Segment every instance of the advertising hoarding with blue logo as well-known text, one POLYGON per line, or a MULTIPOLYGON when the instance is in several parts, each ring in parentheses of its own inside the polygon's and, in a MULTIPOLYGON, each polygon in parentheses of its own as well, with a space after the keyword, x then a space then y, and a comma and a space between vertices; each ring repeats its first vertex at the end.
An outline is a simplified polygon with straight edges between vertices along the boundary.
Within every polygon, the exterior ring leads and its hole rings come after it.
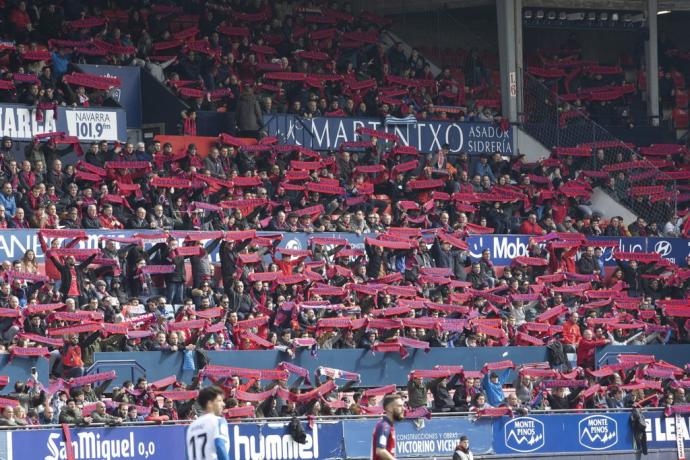
POLYGON ((493 428, 494 436, 493 446, 497 454, 511 454, 574 452, 617 451, 633 449, 633 440, 629 422, 629 413, 612 413, 610 414, 592 414, 546 415, 509 418, 505 417, 496 421, 493 428))

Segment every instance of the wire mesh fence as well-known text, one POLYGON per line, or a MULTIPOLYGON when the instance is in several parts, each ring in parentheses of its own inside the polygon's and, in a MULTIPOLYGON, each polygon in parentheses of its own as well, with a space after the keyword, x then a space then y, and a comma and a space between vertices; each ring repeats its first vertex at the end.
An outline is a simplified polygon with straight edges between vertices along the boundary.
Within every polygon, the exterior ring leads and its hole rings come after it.
POLYGON ((648 160, 639 155, 634 145, 626 144, 588 117, 582 108, 560 97, 543 82, 531 75, 525 73, 524 84, 524 112, 522 116, 522 126, 527 133, 552 151, 552 157, 560 160, 571 169, 576 169, 591 179, 593 186, 600 186, 611 196, 638 216, 645 218, 648 223, 655 222, 661 225, 671 219, 677 205, 677 184, 674 178, 659 168, 673 166, 667 159, 648 160))

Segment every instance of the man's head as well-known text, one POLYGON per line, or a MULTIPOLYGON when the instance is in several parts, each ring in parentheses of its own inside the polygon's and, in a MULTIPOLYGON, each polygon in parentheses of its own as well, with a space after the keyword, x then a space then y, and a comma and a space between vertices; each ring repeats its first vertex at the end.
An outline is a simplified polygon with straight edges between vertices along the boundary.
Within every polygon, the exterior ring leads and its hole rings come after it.
POLYGON ((198 404, 208 413, 212 413, 217 416, 221 416, 225 405, 223 397, 224 395, 223 391, 219 388, 214 386, 210 386, 200 390, 197 399, 198 404))
POLYGON ((461 450, 468 451, 469 449, 469 439, 468 437, 463 435, 462 437, 461 435, 459 446, 461 450))
POLYGON ((385 396, 382 403, 385 413, 392 421, 400 421, 404 419, 404 408, 402 398, 397 394, 391 394, 385 396))

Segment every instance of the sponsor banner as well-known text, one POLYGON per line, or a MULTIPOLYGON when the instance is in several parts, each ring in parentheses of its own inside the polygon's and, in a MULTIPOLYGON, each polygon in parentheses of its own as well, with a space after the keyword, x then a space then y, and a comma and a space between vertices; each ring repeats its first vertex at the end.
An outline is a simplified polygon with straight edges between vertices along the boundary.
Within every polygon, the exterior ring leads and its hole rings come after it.
POLYGON ((121 82, 121 88, 113 88, 108 95, 127 111, 127 127, 132 128, 141 128, 141 122, 142 107, 141 96, 141 87, 140 68, 136 66, 129 66, 123 67, 119 66, 99 65, 82 64, 78 66, 85 73, 97 75, 105 77, 118 77, 121 82))
MULTIPOLYGON (((56 115, 54 110, 44 110, 42 122, 37 120, 35 107, 25 105, 9 104, 0 104, 0 136, 8 136, 15 140, 31 140, 35 135, 48 132, 53 132, 58 131, 57 126, 57 121, 60 117, 56 115)), ((59 107, 57 112, 64 112, 65 108, 59 107)))
MULTIPOLYGON (((474 258, 480 258, 483 249, 489 249, 494 263, 499 266, 510 265, 515 257, 527 255, 527 249, 530 237, 522 235, 482 235, 467 238, 470 254, 474 258)), ((592 244, 596 245, 597 240, 615 240, 619 242, 618 251, 629 252, 651 252, 656 250, 663 256, 684 266, 685 257, 690 253, 690 240, 667 238, 645 238, 637 237, 627 238, 591 237, 592 244)), ((0 230, 0 257, 12 260, 22 257, 26 249, 33 249, 40 259, 44 258, 36 236, 36 230, 0 230)), ((330 237, 347 239, 354 248, 363 248, 365 235, 358 235, 351 233, 286 233, 279 246, 297 250, 308 249, 310 237, 330 237)), ((96 230, 88 232, 89 238, 77 247, 92 249, 98 248, 98 236, 111 236, 130 237, 138 233, 146 233, 150 231, 124 230, 96 230)), ((615 266, 616 264, 612 257, 612 248, 607 248, 604 252, 604 262, 606 266, 615 266)), ((218 261, 217 250, 212 255, 212 260, 218 261)), ((276 232, 264 232, 268 234, 276 232)))
POLYGON ((31 141, 36 134, 60 131, 64 132, 71 136, 77 136, 81 141, 114 140, 125 140, 127 136, 126 128, 127 123, 125 111, 121 109, 101 108, 79 108, 57 107, 57 113, 53 110, 44 110, 42 120, 37 122, 36 109, 30 106, 13 104, 0 104, 0 136, 8 136, 18 141, 31 141))
MULTIPOLYGON (((34 251, 38 259, 42 261, 44 257, 37 235, 37 230, 32 229, 28 230, 0 230, 0 260, 21 258, 26 250, 30 249, 34 251)), ((286 233, 278 246, 282 248, 299 249, 307 249, 309 245, 309 239, 313 237, 338 238, 345 238, 349 240, 353 248, 363 248, 365 235, 360 236, 350 233, 286 233)), ((161 233, 148 230, 87 230, 88 238, 78 244, 76 248, 87 249, 98 249, 98 238, 104 236, 117 237, 131 237, 136 234, 149 233, 161 233)), ((159 241, 152 240, 144 240, 144 244, 147 249, 159 241)), ((215 262, 219 261, 217 248, 211 255, 211 259, 215 262)), ((258 234, 274 234, 277 232, 258 232, 258 234)), ((122 246, 119 242, 115 246, 122 246)))
MULTIPOLYGON (((180 453, 185 451, 185 425, 172 425, 163 427, 126 427, 104 428, 75 428, 71 430, 72 446, 75 460, 106 460, 129 459, 166 460, 180 457, 180 453)), ((67 458, 63 433, 58 429, 50 430, 14 430, 8 440, 8 460, 34 459, 49 460, 63 460, 67 458)))
POLYGON ((237 460, 253 460, 261 458, 276 460, 301 459, 315 459, 344 458, 343 447, 343 427, 341 422, 325 423, 315 423, 312 429, 307 423, 302 422, 306 437, 306 441, 301 444, 296 442, 289 433, 287 423, 265 423, 259 424, 247 423, 229 424, 230 444, 230 458, 237 460))
POLYGON ((120 140, 124 141, 127 139, 126 126, 126 119, 124 110, 120 109, 97 109, 71 109, 66 111, 67 134, 76 136, 82 141, 95 141, 106 140, 111 141, 120 140))
POLYGON ((611 413, 607 414, 582 414, 531 416, 512 418, 504 417, 494 422, 493 432, 494 436, 494 449, 497 454, 528 453, 587 452, 628 450, 633 448, 633 438, 628 413, 611 413))
MULTIPOLYGON (((451 458, 461 436, 465 435, 470 438, 471 448, 475 455, 493 453, 491 436, 492 424, 491 420, 472 420, 466 417, 443 417, 435 419, 414 421, 406 420, 395 424, 396 438, 396 458, 430 458, 434 457, 451 458)), ((371 458, 371 451, 373 443, 373 432, 378 419, 367 419, 363 420, 347 420, 343 422, 345 450, 346 458, 371 458)))
MULTIPOLYGON (((613 258, 613 251, 622 252, 656 252, 673 262, 683 266, 685 258, 690 254, 690 240, 677 238, 613 237, 589 237, 588 241, 595 247, 597 241, 618 241, 618 248, 605 248, 603 255, 605 266, 615 266, 616 262, 613 258)), ((467 239, 471 256, 478 259, 484 249, 489 249, 491 253, 491 258, 496 265, 510 265, 514 258, 520 256, 526 256, 530 235, 485 235, 471 237, 467 239)))
POLYGON ((663 448, 676 449, 677 445, 677 437, 682 435, 684 447, 690 447, 690 415, 681 413, 677 420, 674 415, 667 417, 660 411, 644 412, 647 423, 647 428, 646 430, 648 449, 659 449, 663 448))
POLYGON ((647 239, 647 250, 650 252, 655 252, 672 262, 681 266, 685 265, 685 260, 690 254, 690 239, 668 238, 651 237, 647 239))
POLYGON ((315 150, 330 150, 339 148, 341 143, 360 140, 356 130, 361 127, 385 131, 399 136, 403 145, 416 147, 420 152, 435 152, 445 143, 449 144, 451 152, 456 153, 463 151, 469 154, 478 154, 499 152, 505 155, 514 155, 513 130, 503 131, 499 125, 491 123, 478 123, 427 121, 420 121, 409 124, 383 124, 380 119, 370 118, 350 118, 320 117, 308 119, 286 114, 264 116, 264 125, 269 135, 278 136, 287 143, 300 145, 315 150))

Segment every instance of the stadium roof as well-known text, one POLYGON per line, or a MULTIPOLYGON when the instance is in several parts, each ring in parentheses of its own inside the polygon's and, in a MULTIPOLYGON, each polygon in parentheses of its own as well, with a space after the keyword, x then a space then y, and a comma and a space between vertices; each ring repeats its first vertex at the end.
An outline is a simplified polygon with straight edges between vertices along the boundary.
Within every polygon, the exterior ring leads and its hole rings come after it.
MULTIPOLYGON (((367 2, 368 7, 372 8, 381 13, 392 14, 416 11, 427 11, 431 9, 475 7, 480 6, 494 6, 496 0, 376 0, 367 2)), ((591 9, 632 10, 636 11, 645 10, 647 5, 647 0, 523 0, 523 7, 540 7, 566 8, 570 9, 577 8, 591 9)), ((690 11, 690 0, 659 0, 658 5, 659 10, 682 11, 690 11)))

